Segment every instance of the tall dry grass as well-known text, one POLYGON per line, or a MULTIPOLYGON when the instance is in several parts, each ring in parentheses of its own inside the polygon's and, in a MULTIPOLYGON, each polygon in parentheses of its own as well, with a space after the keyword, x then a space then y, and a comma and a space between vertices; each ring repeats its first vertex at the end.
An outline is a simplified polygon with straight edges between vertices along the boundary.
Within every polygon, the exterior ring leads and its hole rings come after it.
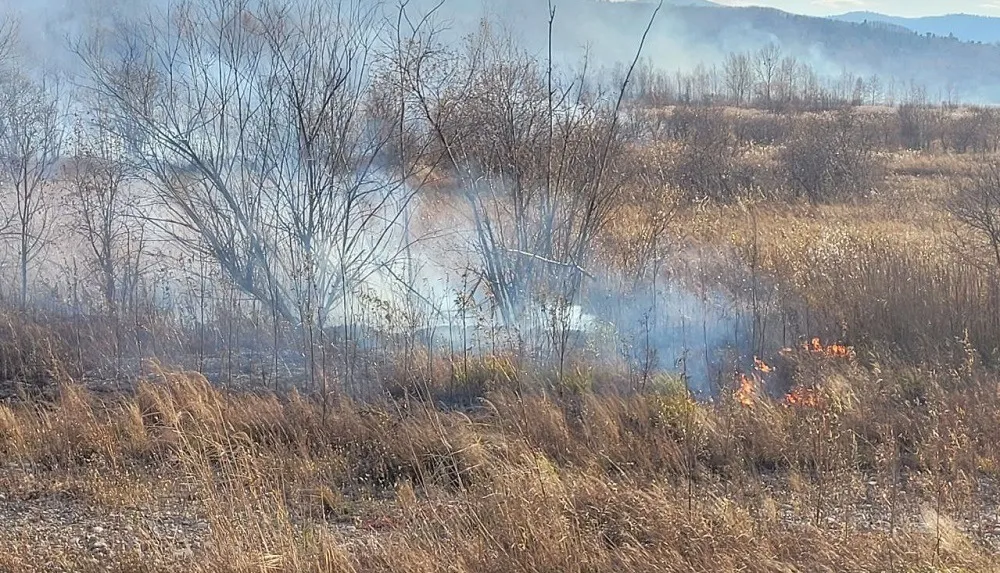
MULTIPOLYGON (((179 507, 206 524, 195 550, 180 554, 150 530, 135 529, 136 544, 114 557, 119 571, 868 571, 991 571, 996 539, 990 532, 991 484, 1000 469, 997 380, 976 369, 948 374, 871 361, 861 363, 793 352, 780 367, 794 384, 807 385, 819 398, 815 407, 792 407, 759 389, 746 407, 726 392, 716 403, 695 403, 679 387, 663 386, 658 393, 615 398, 586 394, 551 397, 500 392, 465 412, 441 410, 426 402, 406 400, 364 405, 341 401, 327 408, 306 397, 225 393, 196 374, 161 370, 128 396, 96 396, 69 382, 62 385, 54 402, 15 402, 0 408, 0 454, 6 462, 0 477, 16 497, 31 474, 34 491, 61 492, 62 500, 102 511, 134 509, 153 515, 165 506, 179 507)), ((58 554, 66 570, 97 571, 109 566, 77 554, 60 539, 30 539, 17 544, 0 535, 0 570, 27 571, 37 555, 58 554)))
MULTIPOLYGON (((771 289, 766 299, 782 314, 806 315, 803 334, 831 334, 855 345, 852 358, 834 357, 798 350, 777 355, 775 373, 759 374, 747 393, 725 383, 713 401, 695 402, 678 379, 652 374, 639 391, 595 393, 624 377, 610 359, 555 377, 538 363, 497 352, 462 358, 403 345, 405 352, 382 348, 356 382, 374 388, 372 402, 352 402, 347 395, 224 391, 200 374, 157 368, 118 394, 94 393, 80 381, 91 357, 114 355, 109 327, 7 315, 8 337, 0 339, 0 375, 52 391, 23 391, 0 404, 0 513, 37 504, 42 527, 49 507, 59 519, 53 530, 18 521, 0 532, 0 570, 19 571, 593 571, 997 571, 1000 525, 995 509, 1000 468, 1000 379, 993 368, 1000 335, 1000 292, 996 275, 944 248, 949 223, 940 207, 950 178, 963 175, 972 161, 965 157, 907 154, 894 157, 885 194, 836 204, 777 203, 765 188, 750 203, 684 205, 661 188, 672 150, 668 144, 648 158, 646 186, 636 190, 602 238, 602 263, 640 281, 652 261, 698 256, 700 286, 759 298, 746 289, 771 289), (128 518, 128 543, 101 557, 68 537, 78 523, 128 518), (183 516, 182 540, 164 537, 162 525, 183 516), (794 388, 797 404, 781 398, 794 388)), ((188 354, 233 355, 229 339, 205 345, 194 332, 188 354)), ((773 147, 757 150, 760 169, 772 169, 773 147)), ((270 358, 250 356, 251 370, 270 358)))

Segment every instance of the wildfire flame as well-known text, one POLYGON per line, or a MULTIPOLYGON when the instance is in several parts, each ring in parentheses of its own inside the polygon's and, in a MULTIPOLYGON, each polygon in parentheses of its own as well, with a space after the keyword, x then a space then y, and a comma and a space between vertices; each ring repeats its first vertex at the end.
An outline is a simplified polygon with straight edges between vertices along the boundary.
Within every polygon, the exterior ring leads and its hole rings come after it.
POLYGON ((822 398, 816 389, 798 385, 793 388, 785 397, 785 402, 786 406, 795 406, 807 408, 821 408, 823 404, 822 398))
POLYGON ((773 368, 758 357, 754 356, 754 368, 755 373, 749 375, 739 372, 736 373, 736 389, 734 392, 734 399, 744 407, 752 408, 755 401, 758 386, 762 381, 757 372, 764 374, 774 372, 773 368))
MULTIPOLYGON (((802 344, 800 348, 804 351, 812 354, 835 358, 849 358, 853 356, 853 347, 837 343, 834 344, 824 345, 819 337, 814 337, 802 344)), ((780 350, 780 354, 784 355, 793 351, 790 347, 780 350)))
POLYGON ((755 382, 753 378, 742 373, 737 373, 737 388, 734 393, 734 397, 738 403, 747 408, 752 408, 754 404, 755 392, 755 382))
POLYGON ((813 337, 810 342, 805 345, 807 350, 814 352, 823 352, 824 348, 819 337, 813 337))
POLYGON ((844 358, 850 357, 852 352, 851 348, 847 346, 839 344, 835 344, 833 345, 827 346, 825 351, 827 355, 844 358))
POLYGON ((773 368, 766 363, 762 360, 755 356, 754 359, 754 369, 763 373, 769 373, 773 371, 773 368))

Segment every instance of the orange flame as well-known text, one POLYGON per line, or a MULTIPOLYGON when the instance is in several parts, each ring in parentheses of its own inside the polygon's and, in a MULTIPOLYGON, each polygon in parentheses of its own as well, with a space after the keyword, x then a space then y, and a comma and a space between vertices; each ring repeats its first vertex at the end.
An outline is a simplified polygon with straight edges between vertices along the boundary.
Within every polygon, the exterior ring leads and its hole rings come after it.
POLYGON ((851 353, 851 349, 845 345, 837 344, 827 346, 826 353, 831 356, 840 357, 849 357, 851 353))
POLYGON ((754 368, 758 371, 764 373, 768 373, 773 372, 773 368, 766 363, 762 360, 755 356, 754 359, 754 368))
POLYGON ((850 358, 853 354, 853 348, 842 344, 823 345, 819 337, 814 337, 810 340, 802 345, 802 350, 815 354, 820 354, 828 357, 843 358, 850 358))
POLYGON ((738 387, 734 393, 734 397, 738 403, 747 408, 752 408, 754 404, 755 392, 755 386, 753 378, 749 377, 745 374, 739 373, 737 376, 737 383, 738 387))
POLYGON ((821 408, 823 404, 822 398, 816 389, 798 385, 793 388, 785 397, 786 406, 795 406, 807 408, 821 408))

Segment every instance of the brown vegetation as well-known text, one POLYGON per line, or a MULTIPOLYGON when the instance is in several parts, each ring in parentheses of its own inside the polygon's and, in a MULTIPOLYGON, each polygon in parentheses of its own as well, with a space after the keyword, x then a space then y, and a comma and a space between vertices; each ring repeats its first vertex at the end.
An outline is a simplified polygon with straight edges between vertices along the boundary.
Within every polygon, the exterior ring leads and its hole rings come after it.
POLYGON ((773 47, 727 59, 725 85, 738 107, 664 106, 632 83, 652 89, 666 81, 635 64, 606 87, 583 71, 570 79, 485 24, 462 44, 444 43, 433 17, 342 15, 317 2, 297 14, 265 1, 256 10, 225 0, 116 32, 133 51, 115 52, 100 38, 76 46, 90 73, 88 94, 68 148, 54 91, 0 60, 2 192, 14 211, 2 213, 0 303, 0 521, 0 571, 997 571, 993 556, 1000 548, 1000 353, 1000 116, 995 110, 937 108, 917 103, 878 109, 876 78, 834 97, 773 47))
POLYGON ((996 444, 997 379, 974 371, 942 373, 867 360, 867 364, 792 349, 779 369, 810 385, 813 399, 778 402, 758 393, 749 408, 724 393, 717 404, 698 404, 669 382, 649 395, 614 398, 583 394, 563 399, 496 393, 470 412, 443 411, 414 400, 371 406, 341 402, 326 412, 306 396, 224 394, 198 374, 158 371, 129 395, 100 398, 66 380, 52 402, 14 404, 0 408, 0 449, 3 455, 1 513, 27 500, 41 508, 53 500, 91 526, 74 540, 74 521, 60 524, 42 512, 38 522, 0 532, 0 569, 88 571, 260 571, 811 571, 930 570, 991 571, 999 534, 993 502, 1000 459, 996 444), (177 537, 159 538, 153 529, 172 514, 187 518, 177 537))

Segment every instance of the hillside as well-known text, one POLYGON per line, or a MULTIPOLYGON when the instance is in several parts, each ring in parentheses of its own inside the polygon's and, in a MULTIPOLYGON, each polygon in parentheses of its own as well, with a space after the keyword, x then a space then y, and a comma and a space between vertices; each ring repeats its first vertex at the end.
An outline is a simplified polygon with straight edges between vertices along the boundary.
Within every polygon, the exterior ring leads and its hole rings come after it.
MULTIPOLYGON (((725 7, 706 0, 668 0, 660 14, 646 44, 645 56, 662 70, 690 69, 700 64, 720 64, 729 52, 757 49, 770 41, 780 46, 784 55, 792 55, 827 77, 839 77, 844 71, 863 76, 878 75, 900 86, 915 81, 925 85, 932 99, 947 90, 965 101, 1000 104, 1000 48, 990 43, 1000 38, 1000 19, 958 15, 913 20, 884 18, 857 12, 836 18, 805 17, 773 9, 725 7)), ((553 3, 557 9, 554 45, 559 58, 569 64, 578 64, 585 55, 600 66, 630 60, 656 3, 649 1, 561 0, 553 3)), ((144 3, 133 0, 104 0, 94 7, 62 0, 46 0, 44 10, 26 0, 15 0, 9 5, 18 16, 27 51, 37 60, 74 72, 79 63, 65 46, 67 38, 101 27, 113 27, 113 15, 136 15, 166 4, 166 0, 144 3)), ((514 0, 500 4, 470 0, 447 0, 437 14, 456 42, 474 30, 484 15, 501 20, 520 43, 538 55, 545 51, 547 12, 546 1, 514 0)), ((409 8, 416 12, 437 5, 435 0, 414 0, 409 8)))
MULTIPOLYGON (((697 7, 670 6, 665 9, 653 32, 648 55, 655 61, 681 67, 709 60, 720 61, 727 52, 758 48, 769 42, 779 45, 783 53, 793 55, 827 75, 834 76, 846 71, 859 75, 876 74, 903 84, 913 81, 926 85, 932 97, 948 88, 956 91, 963 100, 994 103, 1000 101, 1000 47, 939 36, 923 36, 893 25, 851 22, 803 16, 765 8, 697 7)), ((603 37, 618 38, 637 36, 654 6, 647 2, 603 3, 591 6, 599 19, 619 33, 606 33, 603 37)), ((614 51, 616 47, 608 45, 605 50, 614 51)))
POLYGON ((723 7, 720 4, 706 0, 666 0, 664 5, 673 6, 705 7, 723 7))
POLYGON ((1000 18, 966 14, 950 14, 939 16, 912 18, 897 17, 873 12, 851 12, 832 17, 837 20, 856 23, 869 22, 883 22, 903 27, 920 34, 931 34, 944 37, 951 35, 960 40, 972 42, 993 43, 1000 42, 1000 18))
MULTIPOLYGON (((700 64, 720 64, 730 52, 755 50, 772 41, 780 47, 783 55, 790 55, 828 77, 840 77, 845 71, 860 76, 880 75, 884 82, 902 86, 915 82, 924 85, 931 100, 949 92, 968 102, 1000 103, 1000 47, 991 44, 971 42, 945 36, 925 36, 891 23, 854 22, 792 14, 774 9, 754 7, 727 7, 700 1, 697 5, 679 5, 686 0, 676 0, 663 6, 647 40, 644 56, 663 70, 691 69, 700 64)), ((557 53, 568 63, 577 64, 586 52, 591 61, 607 65, 630 60, 657 3, 648 1, 565 0, 557 3, 554 45, 557 53)), ((516 9, 493 8, 490 13, 501 17, 511 32, 531 51, 544 53, 547 21, 545 2, 519 2, 516 9)), ((471 30, 483 12, 470 7, 449 12, 454 31, 471 30)))

